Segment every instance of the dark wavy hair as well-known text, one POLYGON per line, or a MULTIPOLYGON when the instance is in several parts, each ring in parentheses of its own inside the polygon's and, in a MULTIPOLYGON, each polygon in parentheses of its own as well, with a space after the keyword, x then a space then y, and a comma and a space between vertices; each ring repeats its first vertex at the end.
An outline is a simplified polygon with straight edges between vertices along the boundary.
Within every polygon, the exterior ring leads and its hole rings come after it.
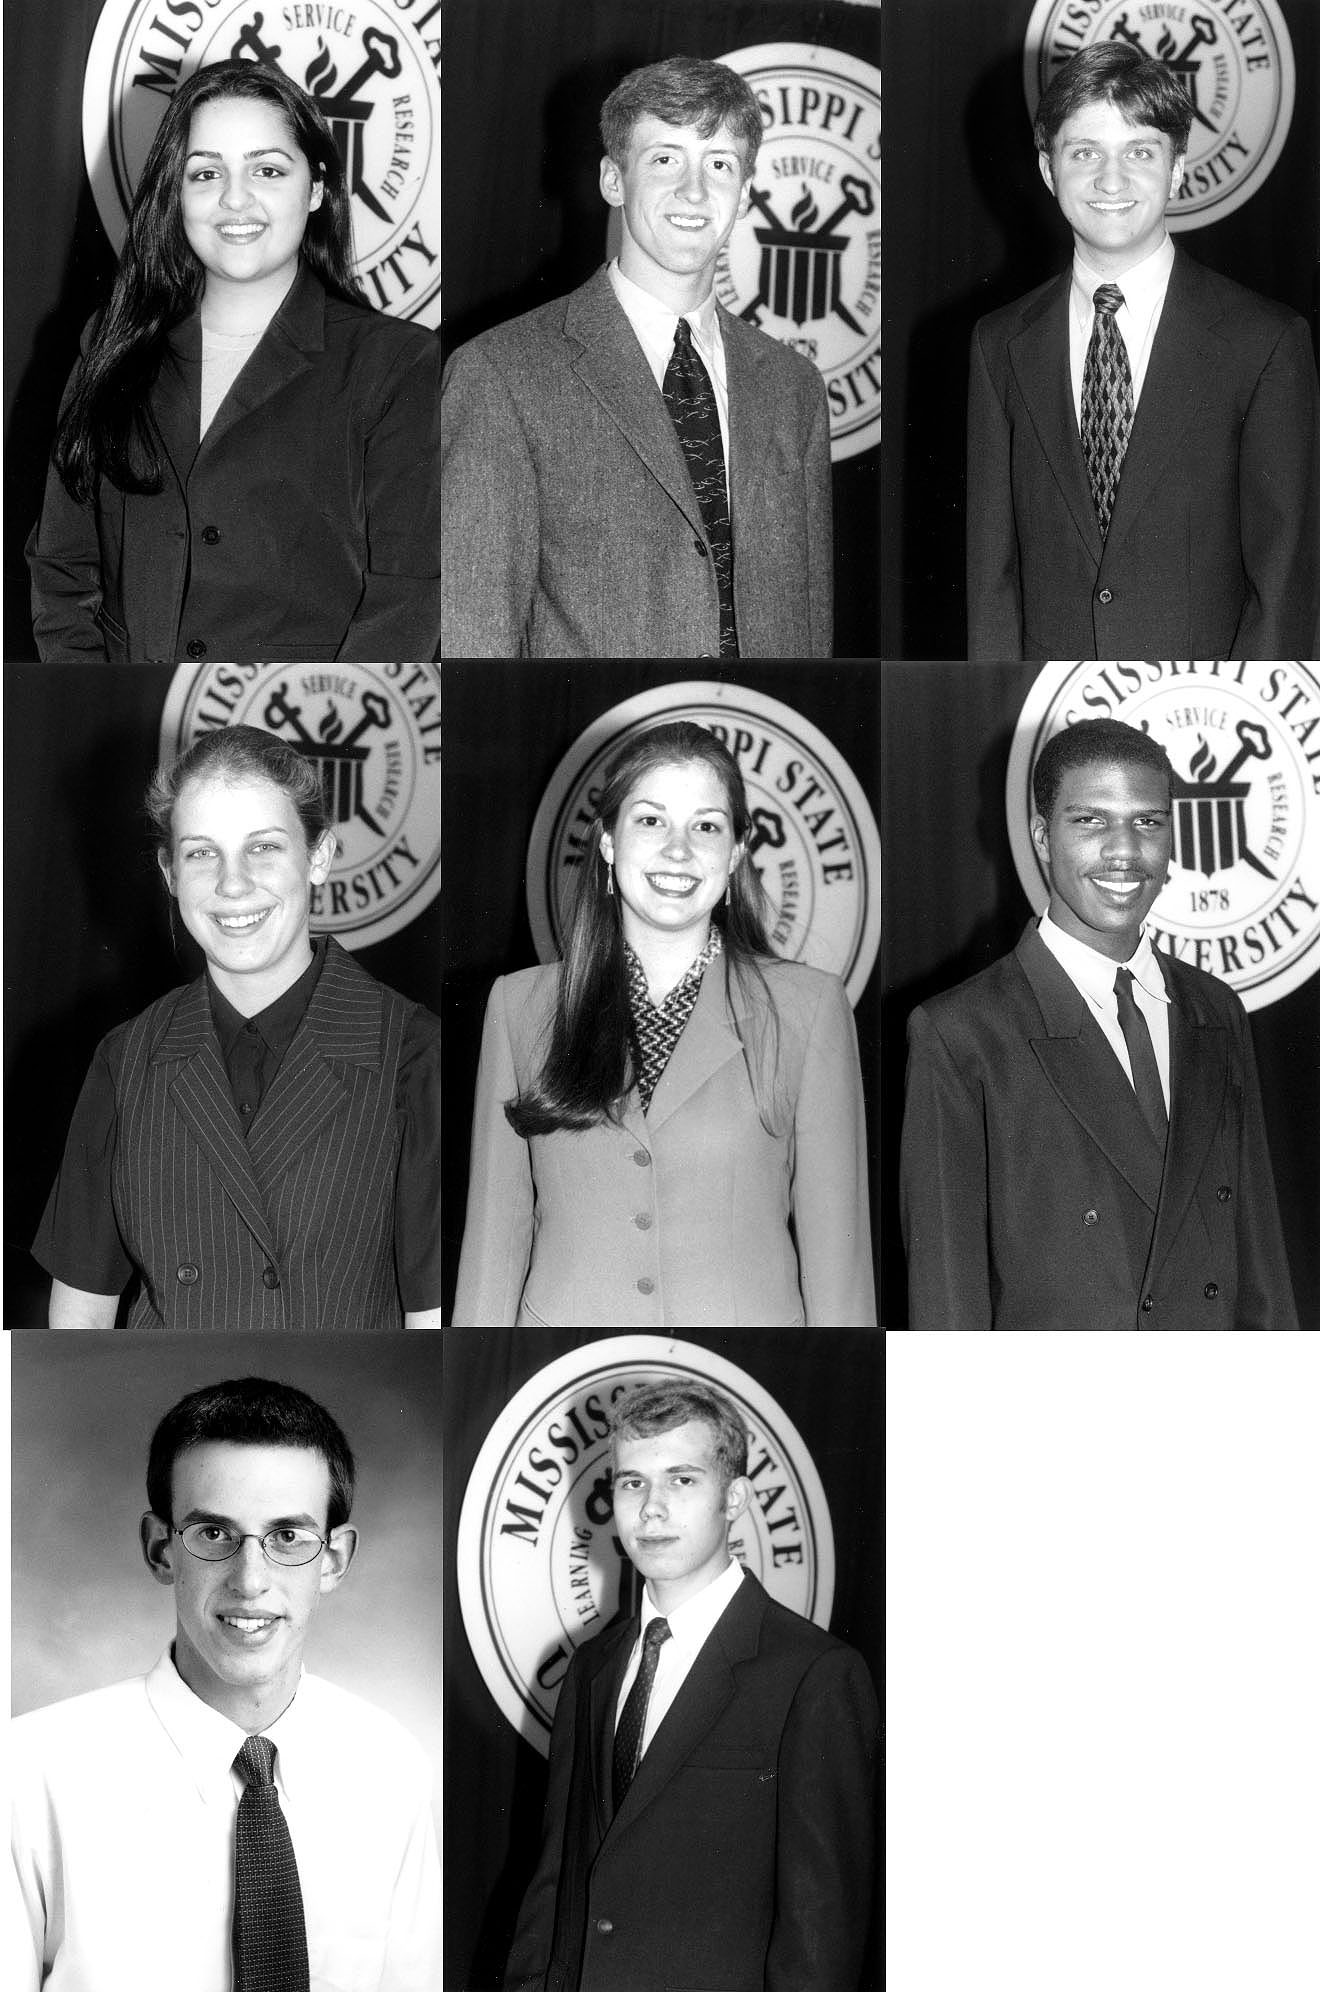
POLYGON ((600 116, 601 137, 606 154, 620 165, 625 163, 634 127, 641 118, 651 114, 672 125, 693 128, 706 139, 724 123, 741 143, 746 178, 751 176, 763 134, 763 120, 755 95, 743 77, 726 64, 680 55, 636 69, 625 76, 604 101, 600 116))
POLYGON ((1103 764, 1146 769, 1161 776, 1172 789, 1173 767, 1163 746, 1149 733, 1108 717, 1074 722, 1052 735, 1040 752, 1032 772, 1032 791, 1036 810, 1048 822, 1065 773, 1084 766, 1103 764))
MULTIPOLYGON (((601 855, 602 833, 613 835, 623 803, 648 771, 662 765, 703 763, 714 771, 723 787, 735 840, 749 853, 754 828, 738 763, 714 733, 690 721, 657 724, 636 734, 608 765, 569 907, 555 1009, 541 1069, 530 1089, 504 1106, 509 1123, 520 1136, 586 1128, 617 1117, 634 1079, 627 977, 619 899, 607 891, 608 869, 601 855)), ((769 905, 754 865, 747 855, 730 876, 727 902, 711 916, 721 929, 729 979, 743 997, 741 1018, 730 1008, 730 1020, 740 1035, 750 1032, 755 1041, 743 1047, 763 1124, 772 1129, 777 1109, 772 1097, 778 1061, 778 1014, 760 962, 774 955, 769 936, 769 905)))
POLYGON ((173 811, 179 796, 188 780, 214 777, 230 783, 255 779, 267 781, 287 794, 300 820, 309 853, 313 850, 331 825, 321 782, 314 764, 287 741, 253 726, 233 725, 208 731, 172 762, 158 765, 148 788, 144 808, 157 850, 169 862, 173 851, 173 811))
POLYGON ((195 308, 204 286, 204 269, 187 241, 182 220, 181 192, 192 117, 203 105, 226 99, 265 100, 282 113, 323 194, 320 206, 309 214, 300 256, 333 296, 367 308, 367 301, 354 273, 351 202, 343 165, 325 119, 311 97, 273 65, 233 59, 198 69, 174 94, 157 131, 137 185, 120 262, 109 302, 96 322, 60 416, 53 453, 54 464, 71 498, 91 503, 102 475, 126 493, 156 493, 163 486, 160 446, 148 413, 148 399, 168 355, 168 333, 195 308))
POLYGON ((263 1378, 247 1377, 200 1388, 181 1399, 160 1420, 151 1439, 147 1467, 147 1495, 151 1513, 172 1524, 172 1475, 175 1461, 186 1449, 209 1442, 310 1449, 322 1456, 331 1481, 326 1528, 333 1530, 347 1522, 351 1513, 355 1482, 355 1460, 339 1423, 318 1403, 295 1386, 263 1378))
POLYGON ((714 1456, 724 1488, 747 1471, 750 1434, 741 1412, 723 1393, 699 1381, 665 1378, 638 1385, 619 1399, 612 1412, 610 1428, 611 1467, 616 1468, 619 1437, 648 1438, 690 1422, 705 1422, 714 1432, 714 1456))
POLYGON ((1186 153, 1194 111, 1191 99, 1173 71, 1163 62, 1122 41, 1100 41, 1080 50, 1055 74, 1040 100, 1032 130, 1037 151, 1048 157, 1064 123, 1075 111, 1092 102, 1112 103, 1131 124, 1150 127, 1170 138, 1175 158, 1186 153))

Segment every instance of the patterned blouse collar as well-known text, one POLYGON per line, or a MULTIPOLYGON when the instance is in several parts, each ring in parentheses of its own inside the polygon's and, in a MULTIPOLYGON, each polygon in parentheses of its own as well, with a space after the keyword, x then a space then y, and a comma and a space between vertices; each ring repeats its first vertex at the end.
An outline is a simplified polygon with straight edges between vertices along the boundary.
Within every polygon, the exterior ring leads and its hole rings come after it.
POLYGON ((722 931, 712 923, 708 941, 677 984, 657 1007, 650 997, 647 975, 636 953, 624 942, 636 1077, 643 1114, 648 1110, 656 1088, 694 1008, 705 969, 723 950, 722 931))

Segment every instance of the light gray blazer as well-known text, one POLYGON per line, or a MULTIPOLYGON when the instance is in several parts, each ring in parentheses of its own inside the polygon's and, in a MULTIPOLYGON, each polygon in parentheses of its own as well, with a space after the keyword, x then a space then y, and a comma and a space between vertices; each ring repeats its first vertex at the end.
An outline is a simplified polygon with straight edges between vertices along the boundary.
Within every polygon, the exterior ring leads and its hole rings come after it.
POLYGON ((863 1107, 855 1029, 846 991, 837 977, 800 964, 764 963, 780 1021, 776 1135, 759 1118, 748 1067, 764 1025, 763 1004, 746 1011, 720 957, 706 969, 697 1002, 645 1114, 634 1089, 618 1122, 524 1139, 510 1128, 503 1109, 538 1073, 560 972, 557 964, 498 979, 488 1004, 477 1086, 468 1207, 454 1319, 457 1325, 567 1325, 648 1328, 713 1325, 875 1325, 863 1107))
MULTIPOLYGON (((645 356, 603 269, 570 295, 480 335, 453 353, 442 382, 442 657, 716 657, 719 651, 718 598, 712 558, 682 448, 645 356)), ((735 602, 741 656, 825 657, 832 653, 832 504, 828 409, 823 382, 809 361, 720 308, 729 395, 730 500, 734 540, 735 602)))

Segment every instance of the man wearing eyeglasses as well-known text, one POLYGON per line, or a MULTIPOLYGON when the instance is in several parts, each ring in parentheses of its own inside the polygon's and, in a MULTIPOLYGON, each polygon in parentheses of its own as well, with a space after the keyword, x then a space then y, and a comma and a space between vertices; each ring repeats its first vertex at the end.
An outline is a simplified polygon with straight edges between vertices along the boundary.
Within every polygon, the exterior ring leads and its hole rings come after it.
POLYGON ((140 1544, 151 1577, 175 1593, 175 1640, 149 1674, 27 1714, 12 1726, 18 1936, 31 1931, 8 1985, 43 1992, 435 1992, 440 1983, 438 1867, 424 1755, 392 1718, 302 1668, 303 1647, 321 1600, 342 1584, 358 1548, 350 1522, 355 1462, 339 1425, 310 1397, 288 1385, 250 1378, 193 1391, 164 1416, 151 1442, 140 1544))

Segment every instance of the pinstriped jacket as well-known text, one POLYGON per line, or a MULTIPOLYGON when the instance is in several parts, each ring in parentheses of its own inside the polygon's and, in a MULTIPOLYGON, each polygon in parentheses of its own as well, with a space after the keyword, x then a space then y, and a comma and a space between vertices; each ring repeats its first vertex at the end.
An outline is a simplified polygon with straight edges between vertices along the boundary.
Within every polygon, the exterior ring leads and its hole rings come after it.
POLYGON ((141 1271, 141 1288, 127 1326, 203 1331, 262 1329, 302 1332, 402 1328, 393 1254, 394 1190, 402 1135, 394 1098, 405 1027, 415 1006, 374 980, 332 939, 308 1010, 244 1140, 212 1022, 204 978, 160 999, 115 1033, 119 1127, 113 1170, 113 1204, 126 1249, 141 1271))

